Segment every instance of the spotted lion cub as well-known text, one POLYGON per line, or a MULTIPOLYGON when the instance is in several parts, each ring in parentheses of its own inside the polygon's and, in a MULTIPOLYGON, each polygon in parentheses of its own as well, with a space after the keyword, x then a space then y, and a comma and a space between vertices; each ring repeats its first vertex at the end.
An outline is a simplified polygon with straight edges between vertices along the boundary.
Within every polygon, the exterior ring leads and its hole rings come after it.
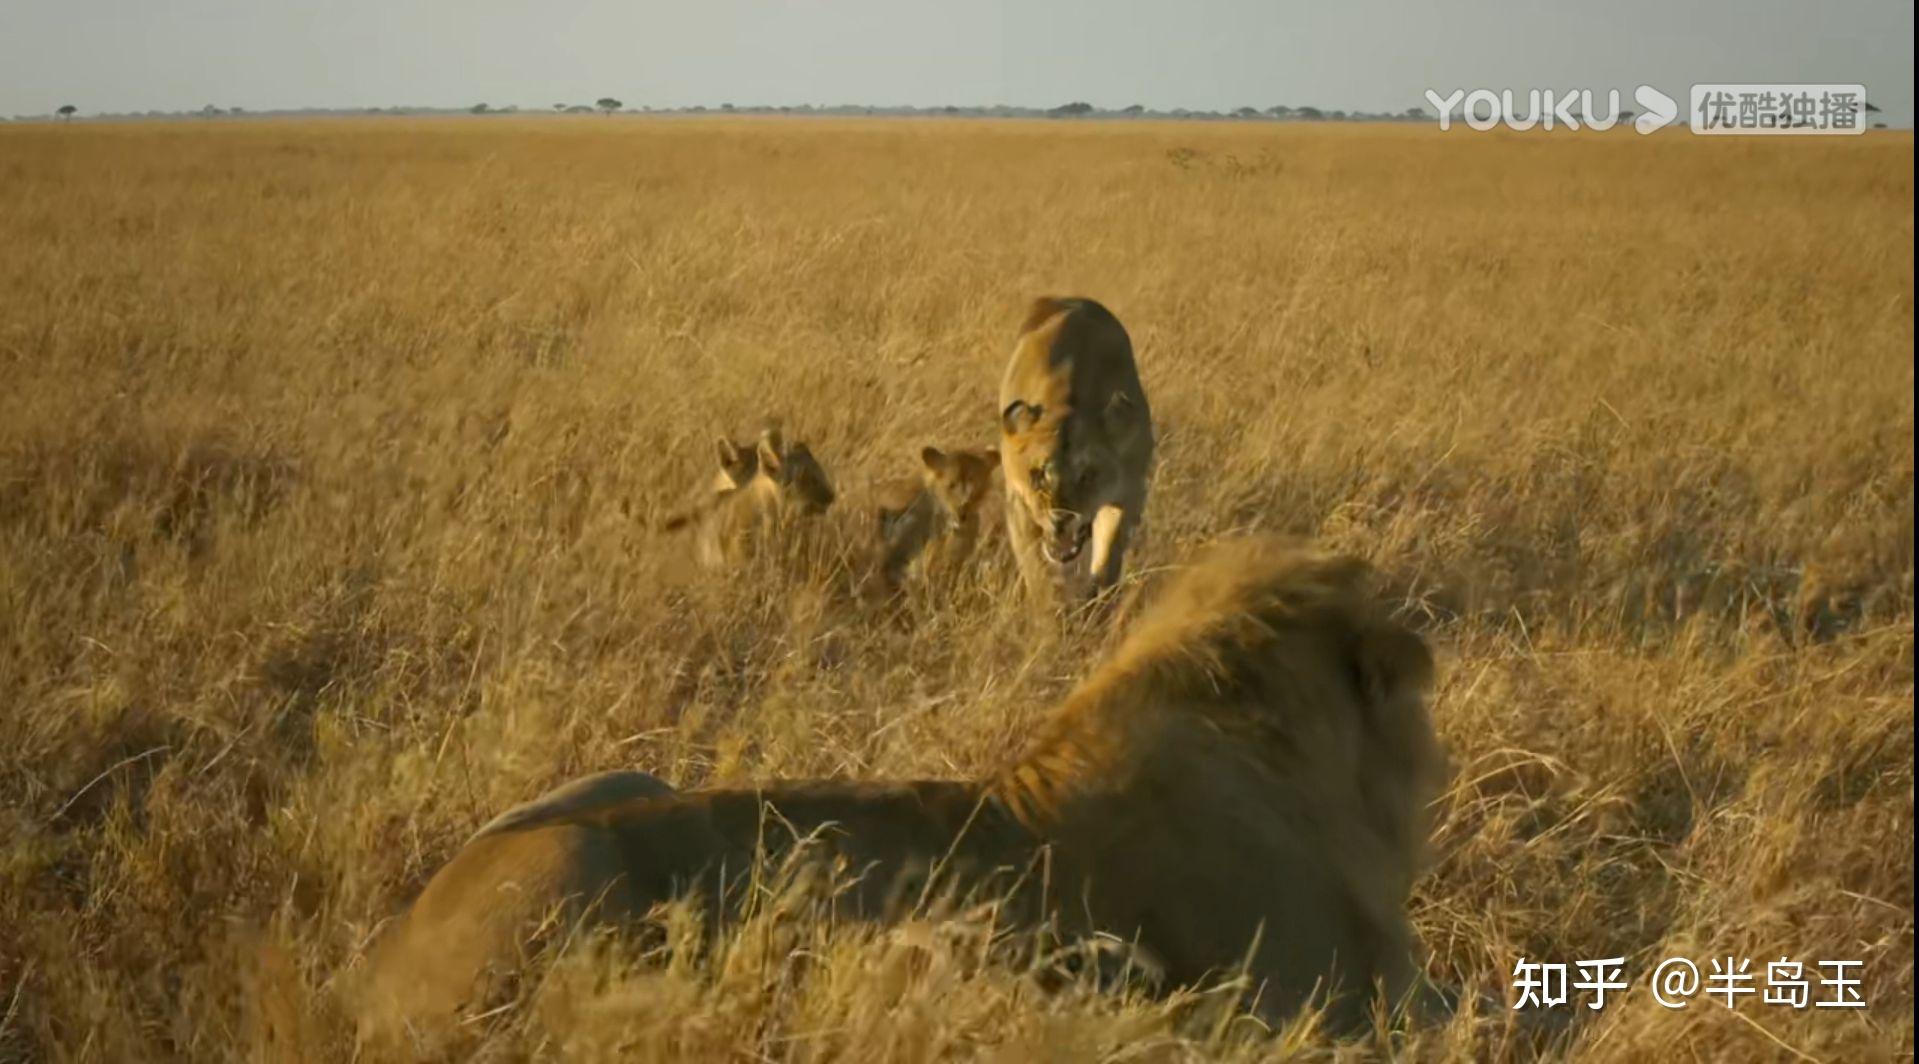
POLYGON ((920 481, 902 480, 883 485, 876 507, 880 552, 880 575, 885 589, 896 590, 903 582, 907 572, 917 561, 944 569, 959 565, 973 554, 983 527, 982 514, 994 509, 993 473, 1000 463, 999 452, 993 448, 946 451, 929 445, 920 451, 921 471, 920 481))

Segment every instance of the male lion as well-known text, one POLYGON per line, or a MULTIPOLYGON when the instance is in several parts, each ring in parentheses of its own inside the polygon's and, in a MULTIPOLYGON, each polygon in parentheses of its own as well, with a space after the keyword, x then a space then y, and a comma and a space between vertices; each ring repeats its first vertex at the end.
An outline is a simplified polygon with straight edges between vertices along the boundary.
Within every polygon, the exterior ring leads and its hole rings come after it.
POLYGON ((1154 449, 1152 420, 1126 330, 1106 309, 1093 300, 1040 298, 1031 305, 1000 387, 1001 454, 1009 498, 1005 513, 1009 537, 1025 585, 1035 594, 1050 595, 1063 583, 1074 598, 1105 591, 1119 581, 1125 550, 1143 512, 1154 449), (1080 560, 1090 540, 1090 556, 1080 560))
POLYGON ((895 591, 903 581, 907 569, 923 558, 937 565, 956 566, 971 556, 982 531, 982 511, 988 508, 993 474, 1001 462, 996 449, 944 451, 929 445, 921 450, 922 475, 918 481, 901 481, 883 485, 877 500, 880 571, 885 588, 895 591))
POLYGON ((432 880, 374 957, 366 1033, 391 1032, 410 1022, 436 1028, 465 1009, 485 1008, 490 980, 510 971, 537 927, 634 920, 676 895, 719 900, 708 916, 723 921, 740 905, 739 878, 761 853, 800 835, 863 876, 832 902, 844 918, 897 917, 929 877, 974 896, 1004 891, 1009 918, 1027 925, 1044 920, 1071 934, 1102 931, 1139 944, 1169 981, 1184 985, 1246 965, 1263 1011, 1277 1020, 1310 1003, 1327 1003, 1329 1023, 1346 1030, 1366 1025, 1376 990, 1393 1006, 1406 1001, 1419 980, 1406 904, 1428 832, 1426 811, 1443 767, 1423 701, 1432 663, 1421 638, 1393 621, 1367 590, 1364 564, 1264 538, 1224 544, 1176 577, 1110 659, 1054 709, 1025 755, 984 781, 814 782, 552 803, 544 813, 493 827, 468 843, 432 880))
POLYGON ((732 488, 719 489, 719 478, 732 478, 745 462, 733 453, 734 464, 728 465, 730 441, 723 441, 720 451, 722 470, 716 475, 714 495, 688 512, 671 517, 662 527, 670 531, 694 527, 696 556, 703 568, 720 569, 738 563, 764 533, 790 517, 822 514, 835 501, 835 492, 824 470, 805 443, 786 444, 779 429, 764 429, 756 446, 750 472, 732 488))

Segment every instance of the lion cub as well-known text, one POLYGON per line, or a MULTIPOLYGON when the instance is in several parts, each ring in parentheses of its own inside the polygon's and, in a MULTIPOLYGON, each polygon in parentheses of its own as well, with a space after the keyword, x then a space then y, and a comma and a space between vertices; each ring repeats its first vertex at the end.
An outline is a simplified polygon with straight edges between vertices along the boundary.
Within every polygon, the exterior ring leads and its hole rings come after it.
POLYGON ((730 441, 722 441, 720 452, 722 467, 714 481, 715 495, 693 511, 670 518, 664 526, 670 531, 694 527, 696 558, 705 569, 721 569, 740 562, 752 549, 756 540, 789 519, 823 513, 835 500, 835 492, 822 466, 804 442, 786 443, 779 429, 764 430, 753 451, 751 472, 733 479, 744 466, 737 447, 729 454, 730 441), (721 477, 732 481, 732 487, 720 488, 721 477))
POLYGON ((726 436, 720 436, 714 441, 719 468, 688 493, 686 505, 661 522, 661 529, 675 531, 696 523, 718 497, 747 484, 758 469, 757 448, 755 442, 738 443, 726 436))
POLYGON ((1154 452, 1152 419, 1127 332, 1110 312, 1093 300, 1040 298, 1030 307, 1001 384, 1001 451, 1008 499, 1005 514, 1010 543, 1029 592, 1046 597, 1063 588, 1074 599, 1099 594, 1119 582, 1125 551, 1143 513, 1154 452))
POLYGON ((709 485, 711 493, 717 495, 745 485, 756 473, 759 466, 756 446, 751 443, 738 443, 727 437, 719 437, 716 441, 716 450, 720 468, 714 474, 709 485))
POLYGON ((983 511, 991 510, 992 476, 1001 459, 996 449, 943 451, 930 445, 920 451, 922 468, 920 481, 895 481, 881 487, 876 506, 880 547, 880 575, 887 590, 898 589, 908 569, 919 559, 942 567, 960 564, 972 554, 980 535, 983 511))

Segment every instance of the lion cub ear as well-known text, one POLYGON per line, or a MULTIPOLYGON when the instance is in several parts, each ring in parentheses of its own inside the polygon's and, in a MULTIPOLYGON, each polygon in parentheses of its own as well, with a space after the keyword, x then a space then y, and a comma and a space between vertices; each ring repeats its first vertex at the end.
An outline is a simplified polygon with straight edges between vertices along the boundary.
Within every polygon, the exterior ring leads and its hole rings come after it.
POLYGON ((749 457, 744 448, 727 437, 718 437, 714 443, 719 463, 722 469, 730 472, 739 468, 749 457))
POLYGON ((777 429, 770 429, 763 432, 757 444, 756 454, 760 469, 770 476, 777 477, 783 468, 783 445, 781 435, 777 429))
POLYGON ((927 470, 937 473, 945 472, 949 464, 949 456, 935 446, 925 446, 920 453, 921 462, 927 470))

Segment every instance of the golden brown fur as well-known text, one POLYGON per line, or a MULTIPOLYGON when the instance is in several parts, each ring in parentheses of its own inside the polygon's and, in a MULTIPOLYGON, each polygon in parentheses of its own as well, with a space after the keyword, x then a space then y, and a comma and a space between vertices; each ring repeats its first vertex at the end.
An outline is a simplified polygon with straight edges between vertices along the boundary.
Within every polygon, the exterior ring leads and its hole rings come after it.
POLYGON ((474 834, 475 839, 488 834, 525 828, 537 823, 584 813, 592 808, 638 798, 658 797, 674 793, 670 785, 648 773, 629 770, 613 770, 576 779, 551 790, 538 798, 514 807, 496 817, 474 834))
POLYGON ((666 531, 677 531, 696 525, 704 514, 713 507, 718 498, 747 485, 758 470, 758 454, 756 443, 738 443, 725 435, 714 439, 718 468, 691 493, 688 503, 663 521, 660 527, 666 531))
POLYGON ((936 865, 954 890, 1007 892, 1009 914, 1025 923, 1050 918, 1068 932, 1104 931, 1139 944, 1173 983, 1187 984, 1246 963, 1265 1013, 1282 1017, 1315 1000, 1331 998, 1330 1022, 1347 1028, 1364 1024, 1375 985, 1397 1003, 1416 986, 1415 946, 1404 908, 1427 834, 1426 810, 1443 768, 1423 702, 1432 664, 1422 640, 1391 620, 1368 592, 1364 564, 1263 538, 1221 546, 1173 580, 1117 652, 1053 711, 1026 755, 981 782, 801 783, 590 802, 480 834, 436 875, 375 958, 368 1031, 393 1030, 401 1020, 432 1024, 484 1003, 491 973, 511 971, 542 920, 595 916, 627 922, 672 896, 735 897, 719 878, 749 869, 760 848, 818 831, 821 850, 864 875, 836 904, 847 917, 895 917, 936 865))
POLYGON ((1063 588, 1073 599, 1103 592, 1120 580, 1126 550, 1142 516, 1154 450, 1152 419, 1126 331, 1108 311, 1093 300, 1040 298, 1029 309, 1000 387, 1001 452, 1007 495, 1005 514, 1010 543, 1028 591, 1048 598, 1063 588))
POLYGON ((716 495, 745 485, 754 475, 759 468, 757 448, 751 443, 739 443, 727 437, 718 437, 716 441, 716 451, 720 467, 714 474, 710 483, 710 490, 716 495))
POLYGON ((888 589, 899 587, 908 569, 923 558, 936 567, 949 568, 961 564, 973 554, 982 532, 982 517, 993 495, 993 474, 999 466, 999 454, 995 449, 945 451, 929 445, 920 451, 921 477, 917 482, 896 482, 882 487, 877 505, 881 576, 888 589))
MULTIPOLYGON (((1428 835, 1427 807, 1443 777, 1443 762, 1423 703, 1433 666, 1425 644, 1366 594, 1367 567, 1355 559, 1315 554, 1258 538, 1217 547, 1152 605, 1113 657, 1056 710, 1025 757, 1001 778, 994 792, 1022 823, 1086 828, 1077 844, 1056 844, 1055 876, 1088 889, 1088 906, 1105 929, 1136 929, 1173 979, 1186 982, 1246 951, 1256 927, 1264 927, 1249 970, 1264 983, 1267 1007, 1284 1015, 1308 999, 1322 978, 1340 995, 1331 1017, 1338 1026, 1364 1022, 1364 988, 1378 981, 1393 1001, 1405 999, 1417 982, 1405 905, 1428 835)), ((1054 840, 1075 834, 1057 826, 1040 830, 1054 840)))
POLYGON ((721 468, 714 476, 715 493, 689 511, 669 519, 663 526, 667 531, 694 529, 696 558, 704 568, 720 569, 740 563, 764 536, 791 518, 818 515, 831 506, 837 496, 828 477, 806 443, 786 443, 779 429, 764 430, 749 461, 740 455, 738 446, 722 439, 719 449, 721 468), (744 475, 744 479, 731 488, 719 489, 720 483, 744 475))

